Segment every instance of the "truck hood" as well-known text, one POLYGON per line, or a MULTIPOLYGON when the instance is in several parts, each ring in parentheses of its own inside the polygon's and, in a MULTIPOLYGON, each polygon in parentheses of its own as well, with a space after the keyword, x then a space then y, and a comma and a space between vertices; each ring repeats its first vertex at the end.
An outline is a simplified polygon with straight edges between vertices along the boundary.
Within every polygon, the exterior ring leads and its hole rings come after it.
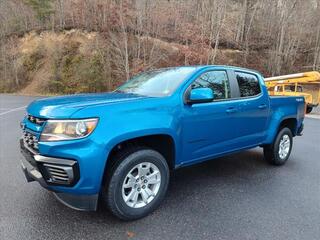
POLYGON ((101 93, 99 94, 84 94, 74 95, 55 97, 46 98, 33 101, 27 108, 28 114, 38 117, 45 118, 68 118, 72 116, 76 112, 81 109, 88 107, 97 105, 116 104, 122 103, 139 99, 150 98, 148 97, 134 94, 120 93, 101 93))

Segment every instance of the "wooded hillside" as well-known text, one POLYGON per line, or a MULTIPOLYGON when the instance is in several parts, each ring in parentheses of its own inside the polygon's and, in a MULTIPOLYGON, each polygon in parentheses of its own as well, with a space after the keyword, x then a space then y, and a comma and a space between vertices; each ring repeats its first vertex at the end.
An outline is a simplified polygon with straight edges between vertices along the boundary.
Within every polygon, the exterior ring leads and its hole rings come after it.
POLYGON ((314 0, 0 0, 0 92, 45 93, 57 93, 90 92, 111 90, 117 85, 138 72, 154 68, 181 65, 210 64, 227 64, 257 69, 267 76, 303 71, 320 69, 320 0, 314 0))

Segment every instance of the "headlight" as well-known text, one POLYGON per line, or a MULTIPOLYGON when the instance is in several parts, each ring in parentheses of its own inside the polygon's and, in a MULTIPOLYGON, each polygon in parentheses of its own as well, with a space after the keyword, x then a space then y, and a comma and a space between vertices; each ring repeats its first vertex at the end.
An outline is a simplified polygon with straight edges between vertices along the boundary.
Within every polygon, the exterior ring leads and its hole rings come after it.
POLYGON ((48 120, 46 123, 40 138, 40 141, 58 141, 78 139, 86 137, 92 133, 96 126, 98 121, 98 119, 94 118, 92 119, 70 120, 48 120))

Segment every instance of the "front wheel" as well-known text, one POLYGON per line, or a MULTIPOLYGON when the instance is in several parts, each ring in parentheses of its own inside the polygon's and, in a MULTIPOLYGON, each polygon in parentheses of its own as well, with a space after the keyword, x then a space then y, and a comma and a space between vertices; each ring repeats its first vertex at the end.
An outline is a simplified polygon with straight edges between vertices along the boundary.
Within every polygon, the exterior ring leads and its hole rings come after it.
POLYGON ((292 149, 293 139, 292 133, 290 129, 288 128, 282 128, 278 133, 276 137, 274 142, 272 144, 264 146, 264 156, 265 158, 270 164, 279 166, 285 164, 289 157, 292 149))
POLYGON ((153 211, 159 206, 165 195, 167 190, 169 179, 169 168, 167 162, 161 154, 151 149, 136 147, 128 150, 115 161, 119 162, 113 167, 111 177, 106 185, 108 186, 102 194, 104 200, 113 214, 119 218, 125 220, 132 220, 141 218, 147 215, 153 211))

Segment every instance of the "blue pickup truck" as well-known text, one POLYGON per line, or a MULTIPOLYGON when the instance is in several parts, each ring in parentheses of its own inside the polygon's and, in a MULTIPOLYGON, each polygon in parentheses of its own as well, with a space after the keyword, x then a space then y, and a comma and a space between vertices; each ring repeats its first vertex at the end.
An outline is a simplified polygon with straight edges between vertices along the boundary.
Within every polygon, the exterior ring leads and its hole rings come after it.
POLYGON ((226 66, 188 66, 154 70, 139 74, 111 93, 85 94, 47 98, 34 101, 28 106, 26 115, 21 124, 23 135, 20 142, 22 156, 21 165, 27 181, 37 181, 44 187, 53 192, 58 199, 69 207, 80 210, 96 210, 98 205, 104 205, 118 218, 126 220, 138 219, 145 216, 157 208, 165 196, 168 187, 170 171, 179 168, 259 146, 264 149, 264 158, 273 165, 283 165, 288 159, 292 148, 294 136, 301 135, 305 110, 304 97, 269 97, 263 78, 259 73, 251 70, 226 66))

